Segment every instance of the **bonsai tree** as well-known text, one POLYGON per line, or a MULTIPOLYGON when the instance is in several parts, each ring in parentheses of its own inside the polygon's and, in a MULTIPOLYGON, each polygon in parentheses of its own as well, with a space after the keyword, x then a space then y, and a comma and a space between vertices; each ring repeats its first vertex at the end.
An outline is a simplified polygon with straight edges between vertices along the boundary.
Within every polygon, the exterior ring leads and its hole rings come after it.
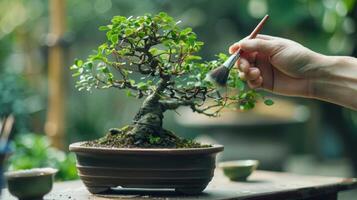
MULTIPOLYGON (((131 17, 116 16, 112 18, 111 23, 98 29, 106 32, 107 40, 99 46, 95 54, 91 55, 85 60, 76 60, 71 68, 74 77, 79 77, 76 86, 79 90, 85 90, 89 91, 93 88, 105 89, 112 88, 125 91, 128 96, 144 100, 132 123, 120 129, 110 129, 106 136, 97 140, 85 143, 92 146, 127 147, 162 147, 169 148, 200 147, 201 145, 192 141, 180 138, 168 130, 163 129, 163 113, 169 110, 174 110, 182 106, 187 106, 194 112, 215 118, 224 107, 233 107, 245 110, 253 108, 257 100, 261 95, 252 90, 246 89, 245 84, 239 77, 238 73, 231 73, 226 88, 220 89, 205 79, 207 72, 221 65, 228 56, 220 53, 215 61, 201 62, 201 57, 195 54, 203 47, 203 42, 197 40, 196 34, 189 28, 182 29, 178 26, 179 22, 162 12, 154 16, 149 14, 143 16, 131 17)), ((271 105, 272 101, 266 98, 265 103, 271 105)))

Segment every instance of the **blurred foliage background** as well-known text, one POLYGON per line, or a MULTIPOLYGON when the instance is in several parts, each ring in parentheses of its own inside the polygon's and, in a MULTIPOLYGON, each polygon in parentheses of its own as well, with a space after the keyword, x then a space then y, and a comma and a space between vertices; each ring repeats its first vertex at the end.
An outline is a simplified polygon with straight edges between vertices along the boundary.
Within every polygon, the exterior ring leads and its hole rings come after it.
MULTIPOLYGON (((91 139, 101 136, 109 127, 119 127, 130 122, 141 102, 125 98, 125 94, 112 90, 88 93, 74 91, 74 82, 71 78, 69 67, 75 58, 83 58, 104 40, 105 35, 98 31, 99 26, 107 24, 114 15, 133 16, 163 11, 181 21, 182 26, 190 26, 197 33, 199 40, 204 41, 205 45, 199 55, 206 59, 212 59, 218 52, 227 52, 228 46, 246 36, 261 17, 268 13, 271 17, 269 22, 264 28, 264 33, 295 40, 315 51, 332 55, 348 55, 357 56, 357 0, 296 0, 292 1, 264 0, 227 0, 223 1, 205 0, 182 0, 178 1, 158 0, 143 1, 137 0, 90 0, 67 0, 66 5, 66 33, 59 43, 64 50, 65 102, 66 107, 65 126, 66 143, 91 139)), ((65 159, 61 153, 50 148, 46 138, 39 136, 45 134, 22 135, 29 132, 43 133, 46 116, 48 89, 48 51, 51 44, 51 35, 49 35, 49 9, 48 0, 0 0, 0 115, 4 116, 14 112, 16 119, 14 132, 16 151, 10 161, 10 168, 15 169, 51 165, 61 169, 62 163, 72 163, 72 155, 65 159)), ((283 98, 287 101, 306 106, 310 117, 296 134, 296 127, 287 127, 286 132, 292 135, 288 141, 293 148, 288 155, 311 155, 319 160, 348 158, 348 166, 354 166, 354 171, 357 172, 357 150, 354 144, 357 140, 357 113, 340 107, 311 100, 283 98)), ((190 129, 179 124, 173 112, 166 116, 166 126, 180 134, 187 137, 197 137, 190 133, 190 129)), ((60 173, 60 179, 70 179, 75 177, 72 172, 74 164, 68 164, 67 172, 60 173)), ((271 132, 279 132, 279 126, 271 128, 271 132)), ((252 126, 251 133, 260 132, 252 126)), ((270 140, 275 140, 273 135, 270 140)), ((278 102, 275 106, 279 108, 278 102)))
POLYGON ((13 143, 12 149, 14 153, 10 157, 9 164, 10 162, 9 170, 29 169, 33 168, 42 167, 51 167, 59 170, 56 176, 56 180, 70 180, 78 178, 78 177, 75 165, 75 158, 74 154, 65 155, 67 154, 60 150, 54 148, 50 146, 50 143, 47 137, 39 134, 25 133, 27 134, 21 134, 16 136, 13 143))

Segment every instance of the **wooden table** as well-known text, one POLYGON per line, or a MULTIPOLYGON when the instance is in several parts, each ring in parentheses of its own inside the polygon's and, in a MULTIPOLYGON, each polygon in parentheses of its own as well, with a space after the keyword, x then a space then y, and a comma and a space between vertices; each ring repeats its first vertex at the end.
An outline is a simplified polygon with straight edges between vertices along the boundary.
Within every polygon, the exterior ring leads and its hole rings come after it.
MULTIPOLYGON (((256 171, 247 182, 232 182, 224 176, 221 170, 216 170, 214 178, 207 188, 204 193, 198 196, 184 196, 175 194, 172 190, 130 190, 118 189, 109 194, 97 195, 93 195, 88 192, 80 181, 72 181, 56 183, 51 193, 45 196, 44 200, 99 200, 138 199, 171 200, 182 199, 199 200, 203 199, 214 200, 242 199, 247 200, 336 200, 338 191, 348 190, 357 188, 357 179, 347 178, 324 177, 314 176, 304 176, 286 173, 262 171, 256 171)), ((16 200, 5 189, 3 199, 6 200, 16 200)))

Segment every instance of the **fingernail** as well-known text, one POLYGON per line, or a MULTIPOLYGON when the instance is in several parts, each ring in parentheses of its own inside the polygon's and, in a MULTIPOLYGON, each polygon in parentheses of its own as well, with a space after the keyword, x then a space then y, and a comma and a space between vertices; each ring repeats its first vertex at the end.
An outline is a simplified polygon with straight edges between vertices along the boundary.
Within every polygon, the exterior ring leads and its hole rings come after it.
POLYGON ((251 68, 250 71, 250 73, 256 73, 260 71, 256 68, 251 68))
POLYGON ((229 49, 229 53, 232 54, 233 52, 233 48, 231 46, 229 49))

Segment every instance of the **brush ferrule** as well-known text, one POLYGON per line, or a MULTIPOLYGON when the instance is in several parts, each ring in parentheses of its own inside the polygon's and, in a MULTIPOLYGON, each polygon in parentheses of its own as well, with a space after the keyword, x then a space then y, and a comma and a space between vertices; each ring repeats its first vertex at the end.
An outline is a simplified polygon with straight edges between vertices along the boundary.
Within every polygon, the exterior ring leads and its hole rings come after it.
POLYGON ((229 69, 229 70, 234 66, 235 62, 239 59, 240 55, 240 54, 239 50, 237 53, 231 55, 223 64, 223 66, 229 69))

